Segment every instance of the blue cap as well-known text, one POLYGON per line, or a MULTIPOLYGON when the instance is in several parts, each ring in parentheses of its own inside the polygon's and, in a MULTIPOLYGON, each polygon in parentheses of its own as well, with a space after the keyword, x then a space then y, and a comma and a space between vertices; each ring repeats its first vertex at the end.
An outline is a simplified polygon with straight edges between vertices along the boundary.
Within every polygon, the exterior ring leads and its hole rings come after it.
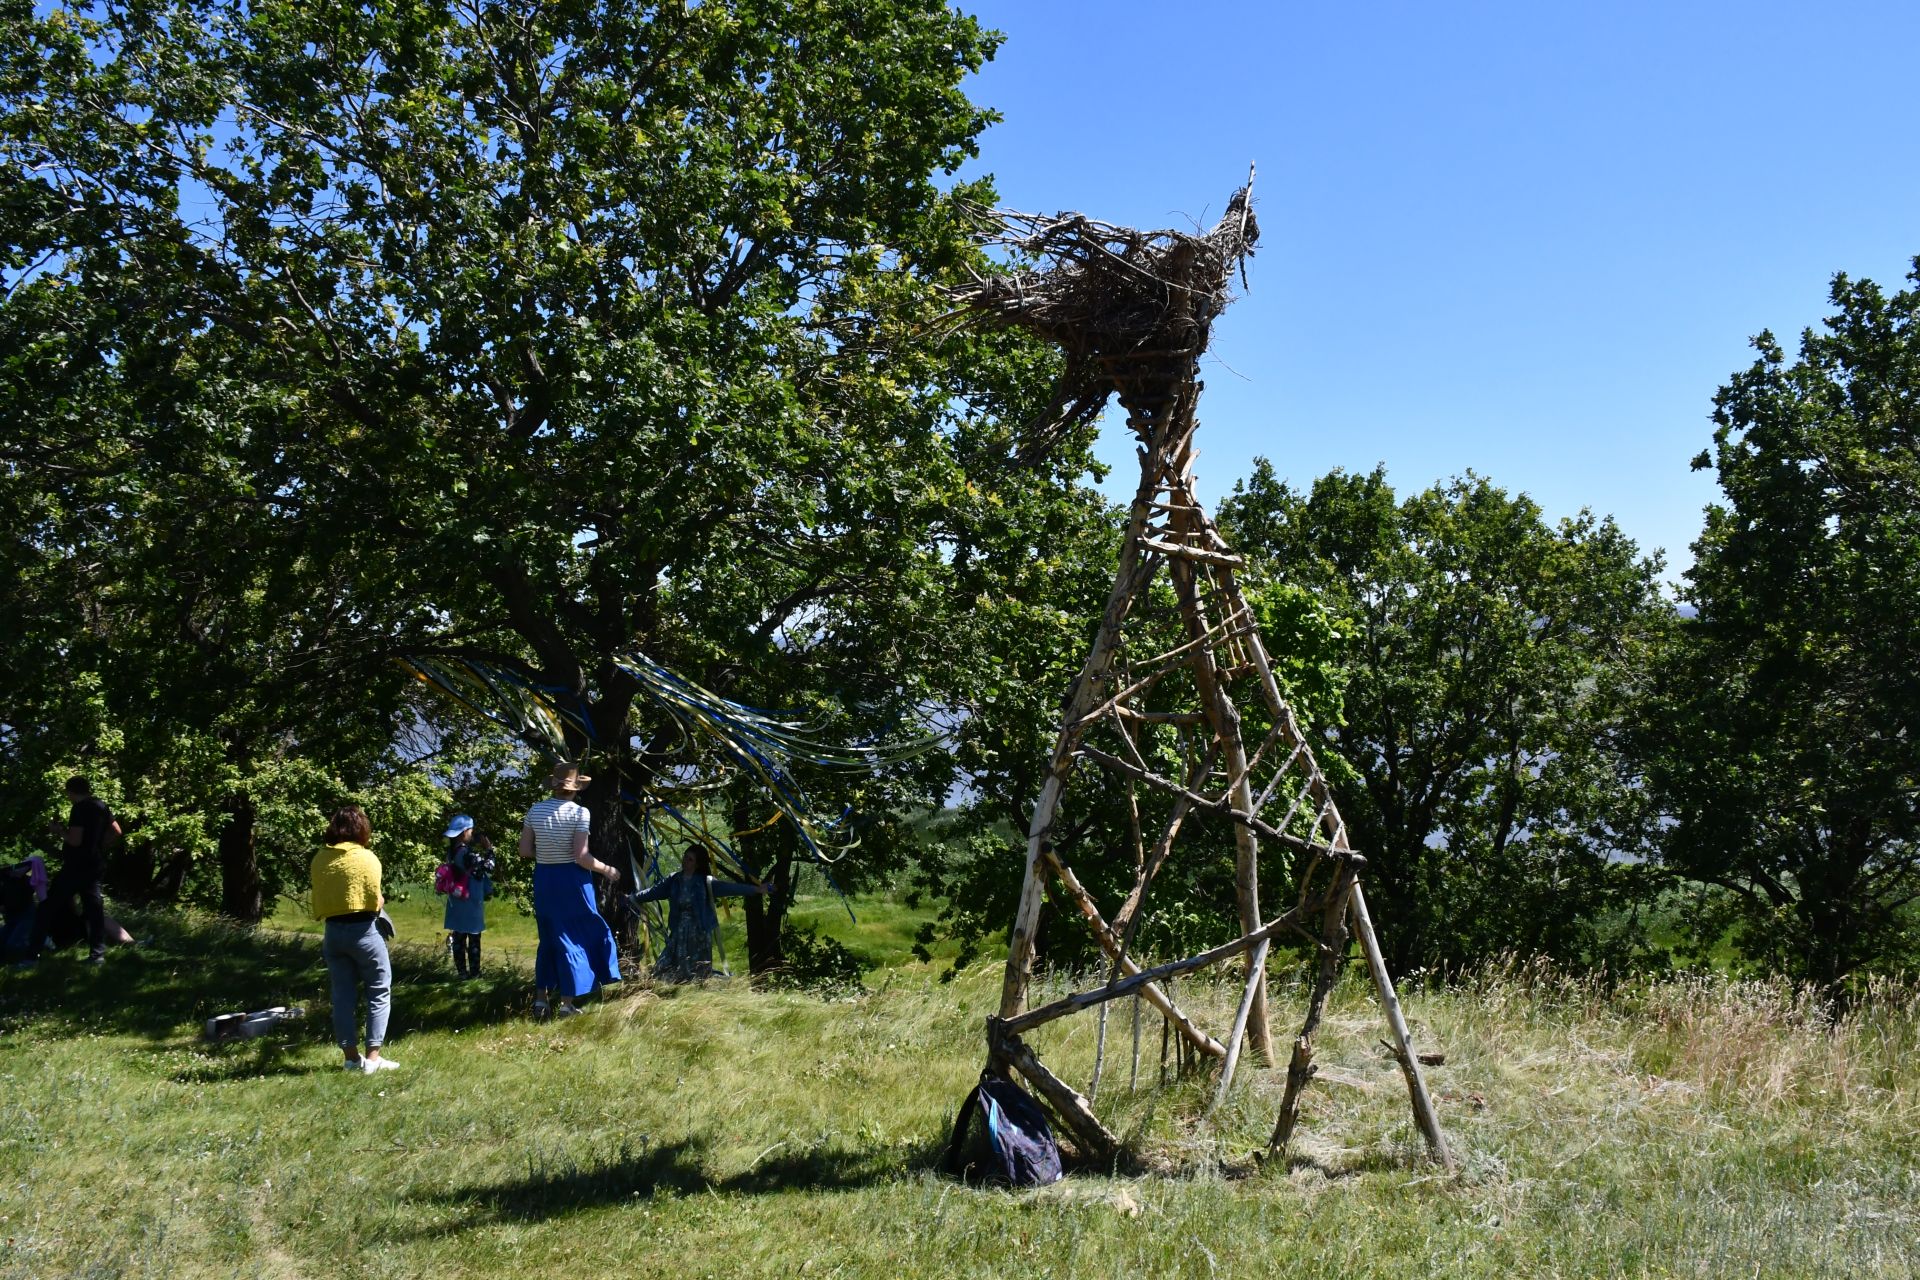
POLYGON ((474 821, 469 815, 457 815, 450 822, 443 836, 449 838, 457 837, 475 826, 474 821))

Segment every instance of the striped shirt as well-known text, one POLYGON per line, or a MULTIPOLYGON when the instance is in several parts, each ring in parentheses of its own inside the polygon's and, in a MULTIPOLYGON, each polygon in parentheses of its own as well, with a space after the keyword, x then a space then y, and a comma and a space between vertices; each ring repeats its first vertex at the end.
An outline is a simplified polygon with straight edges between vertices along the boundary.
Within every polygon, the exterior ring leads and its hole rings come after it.
POLYGON ((535 846, 535 861, 539 864, 564 864, 573 862, 573 834, 590 832, 591 822, 589 811, 574 801, 549 797, 533 805, 523 821, 523 827, 533 833, 535 846))

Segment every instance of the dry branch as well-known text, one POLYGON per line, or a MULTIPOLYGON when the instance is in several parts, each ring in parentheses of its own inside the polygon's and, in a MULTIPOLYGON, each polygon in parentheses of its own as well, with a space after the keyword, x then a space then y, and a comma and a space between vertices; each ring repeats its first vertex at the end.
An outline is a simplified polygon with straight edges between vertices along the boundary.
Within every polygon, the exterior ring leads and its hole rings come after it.
POLYGON ((1228 797, 1211 799, 1149 771, 1139 769, 1110 754, 1082 744, 1080 753, 1101 766, 1184 800, 1191 808, 1224 816, 1263 837, 1302 851, 1335 857, 1340 860, 1364 860, 1357 851, 1338 849, 1276 829, 1253 815, 1240 812, 1233 808, 1228 797))
POLYGON ((1290 927, 1298 917, 1297 907, 1249 934, 1196 955, 1158 965, 1115 983, 1065 997, 1012 1018, 989 1020, 1003 1031, 1016 1034, 1114 998, 1127 995, 1162 979, 1203 968, 1249 951, 1275 934, 1290 927))

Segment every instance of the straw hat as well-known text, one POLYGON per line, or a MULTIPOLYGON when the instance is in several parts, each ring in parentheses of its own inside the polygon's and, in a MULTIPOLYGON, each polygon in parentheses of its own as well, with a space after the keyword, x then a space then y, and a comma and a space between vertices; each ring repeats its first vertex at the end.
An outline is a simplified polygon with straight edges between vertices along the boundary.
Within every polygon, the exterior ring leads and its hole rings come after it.
POLYGON ((555 791, 577 793, 586 789, 593 779, 589 776, 580 773, 576 765, 569 763, 559 763, 554 766, 548 780, 548 787, 555 791))

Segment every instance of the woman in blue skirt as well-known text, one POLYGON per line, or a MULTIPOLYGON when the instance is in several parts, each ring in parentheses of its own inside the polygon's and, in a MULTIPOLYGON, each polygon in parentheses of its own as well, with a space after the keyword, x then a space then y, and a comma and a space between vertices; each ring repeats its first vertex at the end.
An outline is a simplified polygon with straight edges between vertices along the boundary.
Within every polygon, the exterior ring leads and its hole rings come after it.
POLYGON ((548 778, 552 797, 534 804, 524 819, 519 841, 519 855, 535 860, 533 903, 538 936, 535 971, 536 995, 534 1007, 535 1017, 568 1016, 583 1012, 575 1002, 599 985, 620 981, 615 939, 597 908, 593 877, 600 874, 617 883, 618 870, 595 859, 588 850, 591 816, 574 798, 592 781, 571 764, 559 764, 548 778), (557 994, 557 1009, 549 1002, 557 994))

